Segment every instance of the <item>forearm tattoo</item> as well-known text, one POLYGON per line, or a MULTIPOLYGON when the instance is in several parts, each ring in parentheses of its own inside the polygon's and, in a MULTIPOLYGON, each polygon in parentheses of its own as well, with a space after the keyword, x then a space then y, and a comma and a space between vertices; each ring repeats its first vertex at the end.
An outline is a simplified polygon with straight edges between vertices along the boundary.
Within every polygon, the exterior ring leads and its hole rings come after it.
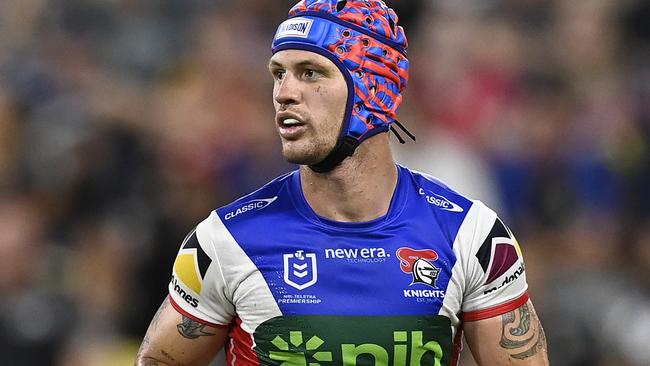
MULTIPOLYGON (((167 296, 155 314, 143 339, 142 343, 138 352, 137 357, 140 357, 145 350, 150 344, 150 334, 158 325, 160 321, 161 316, 163 312, 170 304, 169 296, 168 298, 167 296)), ((153 366, 159 364, 154 360, 147 360, 143 362, 145 366, 153 366)))
POLYGON ((160 321, 161 316, 164 310, 170 305, 170 301, 168 296, 167 296, 157 311, 152 320, 150 324, 150 329, 155 329, 158 325, 160 321))
POLYGON ((502 334, 500 342, 501 347, 508 350, 512 358, 523 360, 531 357, 545 350, 546 346, 546 338, 542 326, 534 312, 528 304, 525 304, 518 309, 507 313, 502 316, 502 334))
POLYGON ((161 350, 161 354, 170 362, 169 365, 180 366, 185 366, 185 365, 179 362, 170 354, 164 350, 161 350))
POLYGON ((204 329, 206 326, 191 319, 183 315, 182 318, 182 323, 177 324, 177 329, 180 334, 184 337, 190 339, 195 339, 202 336, 212 336, 216 334, 204 331, 204 329))

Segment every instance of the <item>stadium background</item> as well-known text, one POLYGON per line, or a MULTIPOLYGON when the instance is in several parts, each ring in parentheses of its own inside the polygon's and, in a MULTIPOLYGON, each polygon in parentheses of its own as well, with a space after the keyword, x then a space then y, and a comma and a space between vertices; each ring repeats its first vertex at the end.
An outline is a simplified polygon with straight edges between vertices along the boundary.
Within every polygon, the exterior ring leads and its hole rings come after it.
MULTIPOLYGON (((271 36, 293 1, 281 0, 24 0, 0 2, 0 365, 130 365, 148 323, 165 294, 175 252, 186 232, 213 210, 293 167, 282 161, 272 119, 271 80, 266 71, 271 36)), ((396 147, 400 162, 435 175, 498 210, 517 235, 525 253, 531 293, 544 324, 553 366, 649 366, 650 356, 650 3, 639 0, 465 0, 425 1, 388 1, 398 11, 410 39, 411 80, 399 118, 418 138, 418 142, 396 147)), ((474 365, 468 356, 462 365, 474 365)))

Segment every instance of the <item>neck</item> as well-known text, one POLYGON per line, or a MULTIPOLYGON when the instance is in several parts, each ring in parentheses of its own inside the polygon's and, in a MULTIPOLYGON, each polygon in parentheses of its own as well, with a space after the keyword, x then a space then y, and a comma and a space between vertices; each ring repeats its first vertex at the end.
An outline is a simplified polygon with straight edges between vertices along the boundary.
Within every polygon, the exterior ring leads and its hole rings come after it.
POLYGON ((393 194, 397 184, 398 175, 395 163, 388 141, 388 133, 383 133, 372 137, 362 143, 351 157, 347 158, 338 166, 328 173, 317 173, 305 166, 301 166, 300 173, 303 193, 310 206, 318 215, 332 220, 344 222, 360 222, 369 221, 385 215, 388 211, 393 194))

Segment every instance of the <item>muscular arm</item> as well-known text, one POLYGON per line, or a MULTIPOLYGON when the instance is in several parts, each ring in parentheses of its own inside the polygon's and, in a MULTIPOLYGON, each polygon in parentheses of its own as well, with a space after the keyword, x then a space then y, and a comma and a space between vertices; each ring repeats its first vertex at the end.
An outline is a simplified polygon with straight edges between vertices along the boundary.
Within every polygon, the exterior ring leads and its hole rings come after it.
POLYGON ((465 335, 469 346, 475 359, 480 366, 499 366, 503 365, 514 366, 549 366, 546 341, 543 329, 530 300, 523 305, 512 311, 499 316, 477 321, 464 323, 465 335))
POLYGON ((223 346, 227 337, 227 327, 212 327, 201 324, 179 313, 171 305, 168 296, 163 302, 154 317, 143 340, 135 362, 135 366, 153 366, 160 365, 179 366, 208 365, 223 346))

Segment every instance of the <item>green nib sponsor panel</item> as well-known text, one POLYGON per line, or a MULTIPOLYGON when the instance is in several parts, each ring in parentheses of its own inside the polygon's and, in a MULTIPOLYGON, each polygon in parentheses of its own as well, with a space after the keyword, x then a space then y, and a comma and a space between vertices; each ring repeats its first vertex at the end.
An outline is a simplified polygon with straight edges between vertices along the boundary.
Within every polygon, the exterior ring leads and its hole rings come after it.
POLYGON ((262 365, 294 366, 323 366, 327 365, 362 366, 445 366, 450 362, 452 346, 451 324, 448 318, 440 316, 398 316, 364 317, 342 316, 311 316, 287 316, 274 318, 261 324, 254 333, 257 354, 262 365))

